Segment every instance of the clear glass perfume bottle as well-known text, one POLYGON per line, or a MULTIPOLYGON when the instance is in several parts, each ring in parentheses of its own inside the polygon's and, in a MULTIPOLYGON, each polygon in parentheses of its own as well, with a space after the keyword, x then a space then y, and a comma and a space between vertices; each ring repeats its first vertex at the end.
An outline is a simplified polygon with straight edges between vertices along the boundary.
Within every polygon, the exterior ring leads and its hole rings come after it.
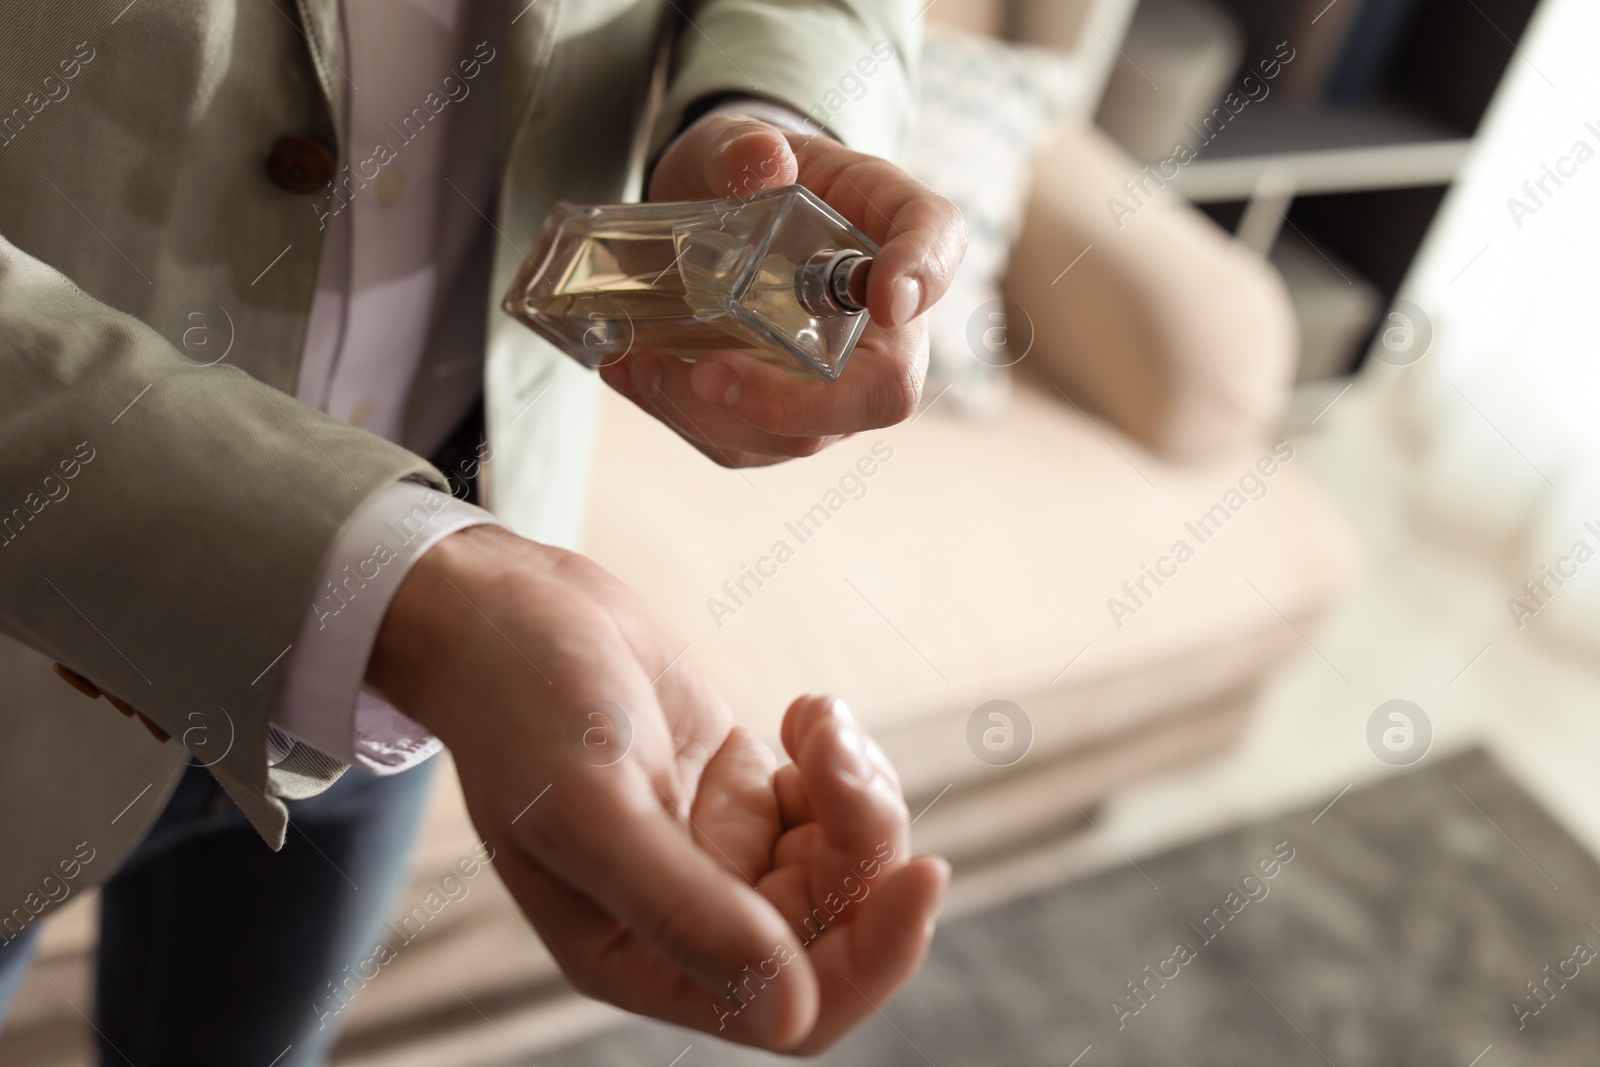
POLYGON ((836 381, 864 329, 866 279, 879 246, 808 190, 798 184, 745 199, 634 205, 555 205, 503 303, 504 309, 587 366, 606 366, 633 350, 651 348, 691 361, 714 350, 739 350, 799 374, 836 381))

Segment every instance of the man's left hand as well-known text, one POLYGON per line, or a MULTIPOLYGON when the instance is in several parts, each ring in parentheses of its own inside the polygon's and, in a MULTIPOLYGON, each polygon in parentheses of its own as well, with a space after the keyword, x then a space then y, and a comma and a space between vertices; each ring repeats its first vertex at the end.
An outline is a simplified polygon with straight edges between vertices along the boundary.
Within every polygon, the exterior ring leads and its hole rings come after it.
POLYGON ((653 202, 745 197, 799 182, 882 246, 870 273, 867 300, 871 320, 838 382, 801 378, 734 350, 714 352, 691 364, 660 352, 636 351, 600 371, 607 383, 673 429, 720 465, 737 467, 767 464, 816 452, 843 435, 898 423, 913 414, 919 402, 927 365, 927 336, 922 314, 943 295, 966 249, 966 233, 959 211, 950 202, 888 161, 852 150, 827 137, 788 133, 750 117, 717 114, 698 121, 666 150, 653 173, 648 195, 653 202))

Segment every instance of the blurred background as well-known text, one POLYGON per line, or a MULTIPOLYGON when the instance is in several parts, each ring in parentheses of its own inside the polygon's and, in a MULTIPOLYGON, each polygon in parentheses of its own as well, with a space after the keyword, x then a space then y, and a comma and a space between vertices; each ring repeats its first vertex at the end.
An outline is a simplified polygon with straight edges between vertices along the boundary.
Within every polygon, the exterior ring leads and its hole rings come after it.
MULTIPOLYGON (((607 398, 586 548, 664 614, 746 723, 769 737, 795 693, 829 691, 847 698, 902 769, 919 849, 943 851, 956 865, 951 905, 924 973, 824 1062, 902 1064, 1575 1064, 1600 1055, 1600 802, 1600 418, 1594 319, 1600 194, 1600 8, 1585 0, 933 0, 917 17, 927 26, 921 114, 904 163, 963 207, 973 244, 956 286, 933 315, 930 387, 914 420, 778 469, 716 470, 624 402, 607 398)), ((387 963, 348 1012, 338 1065, 743 1064, 772 1059, 626 1016, 573 995, 498 883, 484 876, 439 893, 442 876, 476 844, 452 774, 441 775, 387 963)), ((85 896, 57 916, 0 1044, 3 1063, 88 1064, 85 1025, 50 988, 89 996, 95 905, 85 896)), ((839 85, 812 115, 835 114, 872 94, 872 63, 841 55, 839 85)))

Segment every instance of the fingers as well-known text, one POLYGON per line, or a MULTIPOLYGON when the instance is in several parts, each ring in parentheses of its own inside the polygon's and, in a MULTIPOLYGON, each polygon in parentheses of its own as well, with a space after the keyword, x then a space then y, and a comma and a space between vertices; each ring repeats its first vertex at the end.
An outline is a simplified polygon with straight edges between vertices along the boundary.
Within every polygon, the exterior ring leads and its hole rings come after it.
POLYGON ((756 119, 719 114, 701 119, 669 146, 652 173, 649 198, 658 201, 745 197, 800 181, 882 246, 869 283, 868 304, 875 322, 892 327, 909 323, 945 293, 968 243, 964 224, 955 205, 890 162, 849 149, 830 138, 786 133, 756 119))
POLYGON ((898 330, 885 330, 869 325, 841 377, 832 382, 802 377, 732 350, 705 356, 693 363, 650 351, 635 352, 600 371, 608 385, 691 440, 710 441, 723 448, 784 457, 810 455, 836 437, 899 423, 916 412, 927 368, 926 323, 920 320, 898 330))
POLYGON ((802 759, 804 750, 817 730, 849 734, 851 738, 859 738, 875 767, 891 781, 897 791, 900 783, 897 772, 876 742, 871 739, 844 701, 826 696, 808 695, 796 699, 787 710, 780 728, 780 737, 786 751, 798 764, 802 759))
POLYGON ((833 440, 822 435, 784 435, 755 425, 725 405, 726 389, 713 393, 717 401, 707 401, 696 381, 704 376, 703 367, 729 374, 728 364, 755 365, 787 379, 791 389, 802 384, 802 380, 732 351, 721 358, 692 364, 659 353, 639 352, 602 371, 605 380, 689 441, 705 446, 706 453, 725 466, 751 465, 736 458, 742 454, 771 460, 813 455, 833 440))
POLYGON ((714 115, 699 119, 665 150, 651 177, 649 200, 668 201, 720 198, 744 198, 769 190, 793 184, 799 179, 796 155, 782 132, 759 120, 737 115, 714 115))
POLYGON ((775 870, 791 866, 808 864, 812 860, 821 830, 817 823, 813 821, 793 827, 782 834, 773 848, 772 863, 775 870))
POLYGON ((759 881, 759 891, 777 910, 807 946, 833 923, 833 917, 826 907, 811 900, 811 869, 809 861, 802 861, 776 868, 759 881))
POLYGON ((870 323, 838 382, 808 380, 736 351, 709 354, 692 364, 646 352, 635 353, 602 370, 605 380, 723 466, 739 467, 811 455, 840 436, 902 422, 916 411, 926 371, 926 327, 919 317, 945 292, 966 248, 965 226, 953 204, 887 161, 850 150, 828 138, 785 134, 757 120, 736 116, 711 116, 696 123, 668 148, 652 176, 650 196, 655 200, 743 197, 800 181, 881 245, 869 277, 867 295, 870 323))
POLYGON ((879 1008, 911 977, 925 956, 949 878, 949 865, 935 856, 909 860, 909 820, 895 771, 842 702, 812 695, 793 702, 782 725, 783 746, 797 760, 776 775, 782 809, 801 808, 797 800, 783 801, 782 791, 798 791, 817 819, 788 829, 774 847, 775 869, 760 881, 761 891, 802 935, 819 983, 820 1007, 815 1028, 793 1052, 803 1056, 822 1051, 879 1008))
POLYGON ((794 1044, 790 1033, 775 1041, 768 1035, 776 1031, 766 1016, 779 1009, 784 990, 769 981, 756 992, 773 994, 760 1004, 742 985, 753 983, 750 974, 772 973, 774 958, 784 960, 783 971, 795 968, 814 984, 808 960, 770 953, 741 967, 740 972, 723 983, 715 994, 688 976, 650 944, 582 895, 522 855, 503 851, 495 857, 496 869, 566 976, 580 992, 632 1012, 709 1033, 731 1041, 780 1050, 794 1044), (739 990, 744 1000, 731 997, 734 989, 739 990))
POLYGON ((783 829, 786 831, 813 821, 815 815, 805 791, 798 765, 790 763, 778 768, 773 778, 783 829))
MULTIPOLYGON (((527 853, 578 894, 586 895, 677 970, 695 979, 707 997, 723 992, 749 968, 775 956, 800 957, 800 943, 781 917, 727 859, 693 844, 683 825, 667 814, 655 797, 641 798, 638 788, 596 790, 584 797, 585 819, 533 820, 527 853)), ((762 994, 741 1017, 765 1045, 781 1049, 800 1039, 814 1023, 816 1008, 815 978, 803 958, 795 958, 767 981, 762 994)), ((616 1000, 610 988, 603 995, 616 1000)))
POLYGON ((833 382, 801 377, 737 352, 719 353, 678 369, 667 367, 659 385, 677 402, 698 405, 695 412, 725 410, 752 427, 784 437, 841 435, 897 424, 916 412, 926 371, 926 324, 919 322, 891 331, 869 324, 839 379, 833 382))
POLYGON ((966 250, 966 229, 958 210, 948 201, 927 189, 926 194, 909 199, 894 210, 890 227, 891 235, 876 255, 869 278, 867 302, 875 321, 891 327, 908 324, 943 297, 966 250))
POLYGON ((780 865, 760 881, 761 892, 773 902, 803 938, 818 978, 820 997, 818 1020, 811 1034, 791 1052, 802 1056, 820 1052, 881 1006, 913 975, 925 956, 949 879, 949 865, 937 857, 923 857, 891 869, 862 871, 862 877, 840 884, 855 899, 836 916, 830 910, 838 901, 816 900, 807 881, 820 830, 814 823, 786 833, 777 846, 780 865))
POLYGON ((769 867, 781 826, 778 800, 772 786, 775 763, 773 753, 748 730, 736 725, 702 772, 697 795, 689 819, 694 838, 703 848, 726 861, 745 881, 753 884, 769 867))
POLYGON ((932 938, 935 920, 942 903, 951 872, 947 862, 937 857, 922 857, 887 875, 871 894, 860 902, 854 923, 832 927, 808 947, 817 974, 822 1004, 814 1030, 792 1052, 797 1055, 812 1055, 824 1050, 868 1016, 880 1010, 921 965, 932 938))
MULTIPOLYGON (((867 734, 841 700, 828 701, 826 713, 811 712, 808 730, 799 737, 796 761, 818 823, 830 843, 851 863, 871 857, 888 866, 909 856, 909 816, 897 776, 881 750, 867 734)), ((813 698, 814 704, 826 698, 813 698)))
POLYGON ((780 737, 786 753, 794 760, 799 760, 800 744, 819 720, 833 713, 832 701, 826 697, 808 695, 797 698, 787 709, 780 727, 780 737))
POLYGON ((950 202, 888 161, 858 153, 828 138, 789 135, 799 164, 800 181, 880 245, 869 280, 868 303, 874 322, 891 327, 906 325, 944 295, 966 250, 968 236, 959 210, 950 202))

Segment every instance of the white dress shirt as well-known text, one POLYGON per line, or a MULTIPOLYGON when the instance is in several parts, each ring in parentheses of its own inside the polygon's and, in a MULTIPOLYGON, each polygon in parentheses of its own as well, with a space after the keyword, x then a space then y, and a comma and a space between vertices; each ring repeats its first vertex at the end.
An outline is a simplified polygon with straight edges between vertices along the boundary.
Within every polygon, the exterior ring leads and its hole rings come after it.
MULTIPOLYGON (((386 160, 358 175, 365 182, 329 215, 297 391, 298 398, 343 421, 395 441, 400 438, 406 401, 426 342, 438 279, 435 254, 442 157, 452 107, 463 106, 442 87, 481 42, 461 40, 465 0, 342 0, 347 70, 346 144, 352 160, 386 160), (447 102, 436 115, 422 105, 430 96, 447 102), (410 118, 420 106, 427 123, 410 118)), ((375 494, 347 524, 329 553, 289 654, 284 700, 273 720, 277 731, 377 774, 397 773, 428 759, 443 747, 431 734, 364 686, 366 667, 382 618, 410 567, 441 538, 468 526, 496 521, 490 513, 420 484, 401 481, 375 494)), ((287 755, 286 737, 269 742, 269 760, 287 755)))
MULTIPOLYGON (((329 217, 297 390, 298 399, 346 422, 398 442, 405 406, 426 342, 438 279, 436 256, 441 167, 451 109, 466 105, 442 89, 464 58, 482 54, 483 42, 463 40, 464 13, 474 0, 342 0, 349 90, 344 130, 351 159, 382 161, 329 217), (430 96, 448 102, 424 124, 406 120, 430 96)), ((412 565, 440 539, 469 526, 497 522, 492 514, 416 482, 399 482, 375 494, 342 530, 323 565, 313 598, 288 654, 285 696, 269 731, 268 762, 283 759, 296 739, 376 774, 393 774, 414 766, 441 750, 440 741, 363 685, 367 663, 386 609, 412 565)), ((796 111, 762 99, 724 101, 708 114, 743 113, 804 134, 820 131, 796 111)), ((486 46, 503 51, 497 39, 486 46)))

